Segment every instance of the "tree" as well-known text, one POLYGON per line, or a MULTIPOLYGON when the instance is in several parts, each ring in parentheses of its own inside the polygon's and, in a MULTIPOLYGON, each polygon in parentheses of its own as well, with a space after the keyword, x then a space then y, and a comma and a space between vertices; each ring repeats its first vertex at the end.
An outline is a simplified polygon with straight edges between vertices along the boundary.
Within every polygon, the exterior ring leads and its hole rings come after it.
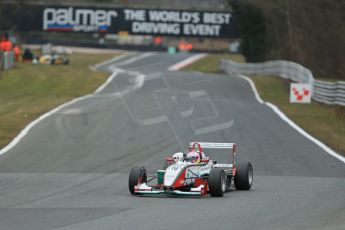
POLYGON ((247 3, 242 3, 238 1, 230 0, 230 4, 233 9, 235 21, 237 22, 238 26, 241 36, 241 48, 243 54, 249 62, 257 62, 264 61, 265 57, 266 47, 266 33, 265 18, 263 12, 259 9, 254 6, 247 3))

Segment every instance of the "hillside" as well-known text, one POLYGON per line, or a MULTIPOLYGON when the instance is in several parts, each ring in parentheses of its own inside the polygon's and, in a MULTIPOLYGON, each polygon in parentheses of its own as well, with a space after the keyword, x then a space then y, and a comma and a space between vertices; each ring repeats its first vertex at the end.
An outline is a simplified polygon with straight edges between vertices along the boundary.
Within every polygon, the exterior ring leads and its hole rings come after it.
POLYGON ((345 1, 339 0, 263 0, 259 1, 255 0, 244 0, 262 10, 264 14, 266 23, 266 59, 285 59, 298 62, 311 69, 315 77, 320 78, 332 78, 345 80, 345 1))

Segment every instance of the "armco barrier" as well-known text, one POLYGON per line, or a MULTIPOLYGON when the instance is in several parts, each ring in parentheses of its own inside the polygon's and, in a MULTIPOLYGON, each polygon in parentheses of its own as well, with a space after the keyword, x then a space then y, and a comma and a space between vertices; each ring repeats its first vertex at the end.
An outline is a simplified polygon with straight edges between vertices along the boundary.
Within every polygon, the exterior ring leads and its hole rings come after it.
POLYGON ((345 106, 345 83, 344 81, 332 82, 328 82, 316 80, 314 82, 314 93, 313 98, 314 100, 328 104, 336 104, 340 105, 345 106))
POLYGON ((313 90, 312 94, 312 98, 316 101, 328 104, 335 104, 345 106, 345 81, 330 82, 315 80, 310 70, 306 68, 299 64, 293 62, 280 60, 261 63, 239 63, 229 60, 221 60, 219 64, 219 69, 229 74, 234 74, 251 75, 258 74, 279 76, 285 78, 289 79, 296 82, 305 83, 311 84, 313 90))

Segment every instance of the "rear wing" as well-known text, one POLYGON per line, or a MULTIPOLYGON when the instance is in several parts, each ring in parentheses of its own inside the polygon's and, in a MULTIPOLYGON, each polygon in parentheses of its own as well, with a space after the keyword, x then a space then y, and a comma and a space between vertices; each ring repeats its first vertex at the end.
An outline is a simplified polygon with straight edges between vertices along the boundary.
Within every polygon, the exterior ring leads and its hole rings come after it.
POLYGON ((204 142, 190 142, 189 145, 189 151, 195 151, 195 147, 198 147, 199 151, 203 153, 202 149, 232 149, 233 163, 235 165, 236 146, 236 144, 234 143, 222 143, 204 142))
POLYGON ((231 149, 236 148, 236 144, 234 143, 222 143, 204 142, 192 142, 190 143, 189 144, 189 148, 193 148, 193 146, 197 145, 201 147, 201 148, 210 149, 231 149))

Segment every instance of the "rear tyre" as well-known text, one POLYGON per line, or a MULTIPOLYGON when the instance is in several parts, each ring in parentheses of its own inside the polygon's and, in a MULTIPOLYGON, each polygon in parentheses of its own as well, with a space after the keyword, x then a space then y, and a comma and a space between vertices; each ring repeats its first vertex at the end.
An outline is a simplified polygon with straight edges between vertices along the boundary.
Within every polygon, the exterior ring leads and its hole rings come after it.
POLYGON ((130 172, 129 177, 128 184, 130 193, 133 194, 134 194, 134 187, 139 183, 143 183, 147 182, 147 173, 145 167, 133 167, 130 172))
POLYGON ((250 190, 253 182, 253 170, 252 166, 250 162, 241 162, 237 164, 236 165, 236 173, 234 179, 234 183, 236 190, 250 190))
POLYGON ((213 197, 222 197, 224 193, 226 190, 226 180, 227 180, 224 170, 218 168, 214 168, 212 169, 211 169, 208 180, 209 190, 210 195, 213 197))

